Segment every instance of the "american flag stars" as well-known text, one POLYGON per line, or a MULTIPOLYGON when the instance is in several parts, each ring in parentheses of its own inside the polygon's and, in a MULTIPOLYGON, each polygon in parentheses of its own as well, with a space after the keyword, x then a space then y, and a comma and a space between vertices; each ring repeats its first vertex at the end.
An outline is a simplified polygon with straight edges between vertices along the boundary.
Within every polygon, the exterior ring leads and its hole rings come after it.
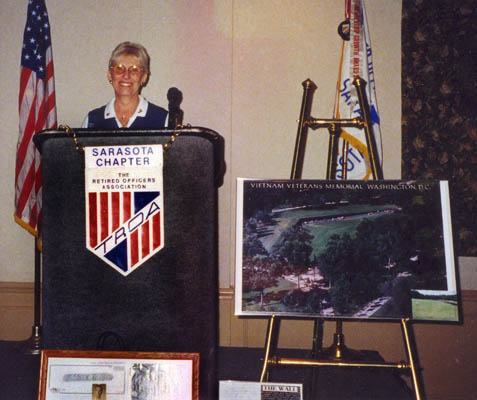
POLYGON ((44 78, 46 67, 43 55, 47 48, 51 46, 50 26, 48 20, 48 14, 45 7, 44 2, 36 0, 31 0, 29 3, 27 19, 24 35, 24 40, 22 52, 22 65, 31 69, 37 73, 39 78, 44 78))

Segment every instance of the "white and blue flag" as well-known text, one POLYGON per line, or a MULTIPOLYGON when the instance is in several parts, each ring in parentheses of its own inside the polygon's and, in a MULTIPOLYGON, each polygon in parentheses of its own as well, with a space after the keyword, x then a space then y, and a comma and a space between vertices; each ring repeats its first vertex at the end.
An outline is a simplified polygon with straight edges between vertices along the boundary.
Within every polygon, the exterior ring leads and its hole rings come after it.
MULTIPOLYGON (((341 63, 337 87, 337 93, 335 105, 334 118, 350 119, 362 116, 362 111, 359 104, 357 91, 353 83, 354 79, 359 76, 366 82, 365 91, 370 108, 372 123, 371 131, 375 138, 379 160, 378 162, 382 165, 382 151, 380 123, 375 90, 374 70, 370 38, 363 0, 345 0, 345 17, 349 22, 349 40, 343 40, 341 63)), ((336 179, 344 179, 343 170, 344 159, 343 154, 347 151, 347 158, 346 179, 366 180, 372 176, 364 129, 355 128, 344 128, 340 137, 338 163, 336 170, 336 179)))

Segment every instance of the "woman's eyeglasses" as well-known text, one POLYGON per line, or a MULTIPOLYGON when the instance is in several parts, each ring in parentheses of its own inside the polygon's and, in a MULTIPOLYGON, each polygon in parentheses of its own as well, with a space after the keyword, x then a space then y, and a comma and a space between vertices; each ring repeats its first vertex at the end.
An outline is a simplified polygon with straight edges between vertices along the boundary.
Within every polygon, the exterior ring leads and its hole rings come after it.
POLYGON ((142 71, 142 68, 135 65, 133 65, 127 68, 127 67, 122 64, 117 64, 110 67, 111 72, 116 76, 120 76, 124 75, 127 71, 131 77, 135 78, 139 77, 142 71))

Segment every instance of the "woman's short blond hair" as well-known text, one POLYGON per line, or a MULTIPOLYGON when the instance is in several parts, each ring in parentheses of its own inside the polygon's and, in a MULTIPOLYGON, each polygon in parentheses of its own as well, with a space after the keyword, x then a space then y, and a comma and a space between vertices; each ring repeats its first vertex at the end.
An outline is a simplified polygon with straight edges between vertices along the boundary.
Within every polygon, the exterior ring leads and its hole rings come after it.
POLYGON ((109 67, 113 66, 117 61, 120 56, 127 55, 131 55, 137 57, 139 61, 141 67, 148 77, 150 73, 150 58, 148 53, 144 46, 140 44, 126 41, 127 42, 123 42, 116 46, 111 55, 109 62, 109 67))

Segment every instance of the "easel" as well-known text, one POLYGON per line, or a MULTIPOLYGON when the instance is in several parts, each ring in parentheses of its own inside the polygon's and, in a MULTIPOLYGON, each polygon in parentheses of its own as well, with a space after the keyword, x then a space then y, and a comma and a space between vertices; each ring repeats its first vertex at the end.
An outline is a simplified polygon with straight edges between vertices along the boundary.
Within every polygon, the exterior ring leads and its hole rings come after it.
MULTIPOLYGON (((409 318, 401 318, 401 324, 405 348, 408 361, 396 363, 382 362, 371 363, 360 360, 359 352, 345 347, 341 319, 336 319, 336 331, 332 345, 326 349, 322 349, 323 330, 324 318, 315 318, 314 325, 311 359, 284 358, 276 356, 280 318, 273 314, 269 319, 265 347, 265 353, 260 382, 266 381, 268 377, 268 365, 306 366, 317 367, 322 366, 355 367, 390 368, 405 371, 410 371, 416 400, 420 400, 421 396, 416 363, 408 325, 409 318)), ((351 119, 320 119, 312 118, 310 114, 313 94, 316 89, 316 85, 308 79, 302 83, 304 90, 300 114, 293 161, 290 179, 301 179, 308 129, 328 128, 329 134, 329 143, 327 164, 326 179, 335 179, 338 154, 338 142, 342 127, 354 127, 365 130, 365 134, 371 170, 374 180, 383 179, 383 175, 374 138, 371 131, 372 122, 369 106, 364 88, 366 83, 359 76, 353 82, 358 94, 358 98, 363 117, 351 119)), ((346 179, 346 166, 347 144, 343 144, 343 179, 346 179)), ((313 395, 314 388, 310 391, 313 395)))

